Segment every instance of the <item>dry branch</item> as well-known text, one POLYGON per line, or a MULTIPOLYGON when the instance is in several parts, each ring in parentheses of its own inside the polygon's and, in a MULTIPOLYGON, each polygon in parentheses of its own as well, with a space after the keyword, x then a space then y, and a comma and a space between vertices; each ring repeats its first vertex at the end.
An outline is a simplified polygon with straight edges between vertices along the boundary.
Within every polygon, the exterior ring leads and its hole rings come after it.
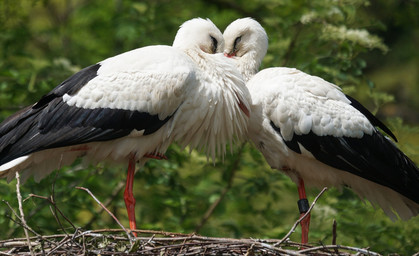
MULTIPOLYGON (((16 238, 0 241, 0 255, 88 255, 92 254, 99 255, 198 255, 305 255, 350 255, 352 251, 359 255, 369 255, 376 256, 381 255, 370 250, 340 245, 305 245, 290 241, 289 237, 306 214, 298 220, 283 239, 254 239, 244 238, 240 239, 213 237, 207 237, 194 234, 187 234, 148 230, 134 230, 139 237, 133 238, 121 224, 122 229, 81 230, 76 228, 74 234, 58 234, 42 236, 33 231, 24 221, 23 216, 19 217, 15 211, 11 209, 17 217, 19 225, 35 234, 32 238, 28 235, 24 238, 16 238), (302 246, 305 250, 299 250, 302 246)), ((86 191, 112 216, 108 210, 87 188, 77 187, 86 191)), ((307 214, 312 210, 318 199, 326 189, 320 192, 311 205, 307 214)))
POLYGON ((276 246, 281 244, 288 239, 295 230, 299 223, 305 218, 309 215, 317 201, 320 197, 327 189, 327 187, 324 187, 321 192, 317 195, 307 212, 296 221, 293 226, 287 234, 276 244, 274 245, 276 246))
POLYGON ((27 198, 37 198, 45 200, 51 204, 54 208, 56 210, 52 211, 52 212, 58 223, 63 231, 65 232, 65 228, 63 227, 61 223, 58 219, 57 212, 62 216, 75 230, 76 228, 72 222, 67 218, 57 206, 55 202, 53 199, 43 196, 33 194, 29 194, 29 197, 27 198))
POLYGON ((82 187, 76 187, 76 189, 80 189, 85 191, 102 207, 117 223, 126 233, 128 238, 132 239, 134 237, 128 231, 120 222, 115 216, 115 215, 106 208, 93 194, 89 189, 82 187))
MULTIPOLYGON (((302 245, 288 240, 282 243, 281 246, 273 246, 281 240, 275 239, 240 239, 209 237, 182 234, 179 236, 169 232, 164 236, 161 231, 156 231, 148 230, 144 233, 138 232, 139 237, 135 238, 134 241, 139 247, 135 250, 131 250, 130 240, 126 237, 122 229, 115 229, 111 230, 106 230, 84 231, 78 230, 71 236, 67 234, 44 236, 43 239, 50 240, 55 243, 44 244, 45 255, 74 254, 125 255, 128 253, 144 255, 197 255, 212 255, 216 254, 237 255, 310 255, 314 254, 323 255, 332 255, 329 249, 337 249, 339 255, 350 255, 350 252, 357 252, 363 255, 368 255, 377 256, 381 254, 364 249, 349 246, 335 245, 326 245, 318 246, 304 245, 307 249, 298 251, 297 248, 302 245)), ((21 255, 29 255, 26 238, 19 238, 0 241, 0 250, 14 248, 14 253, 21 255)), ((31 244, 34 248, 38 248, 41 242, 38 237, 30 237, 31 244)), ((42 255, 43 253, 35 250, 35 255, 42 255)))
POLYGON ((21 221, 23 225, 25 235, 27 240, 27 244, 31 255, 34 255, 33 252, 31 243, 29 238, 29 234, 27 229, 26 227, 28 226, 25 219, 24 214, 22 203, 22 197, 20 191, 20 177, 19 172, 16 172, 16 181, 17 179, 16 188, 17 196, 19 208, 20 215, 21 217, 21 221))

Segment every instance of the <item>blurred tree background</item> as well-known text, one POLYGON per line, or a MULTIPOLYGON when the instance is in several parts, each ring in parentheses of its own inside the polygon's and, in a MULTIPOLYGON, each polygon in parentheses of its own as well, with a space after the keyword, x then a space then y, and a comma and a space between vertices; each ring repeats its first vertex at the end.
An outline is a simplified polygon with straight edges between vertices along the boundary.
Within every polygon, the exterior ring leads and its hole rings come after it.
MULTIPOLYGON (((0 6, 0 121, 21 108, 34 102, 69 76, 84 67, 128 50, 154 44, 171 44, 179 25, 194 17, 208 17, 223 31, 228 24, 237 18, 250 16, 260 21, 269 34, 270 46, 262 67, 279 66, 296 67, 308 73, 320 76, 342 87, 345 92, 355 97, 384 121, 399 138, 398 147, 419 164, 419 51, 419 0, 366 1, 362 0, 200 0, 194 1, 172 0, 123 1, 75 0, 2 0, 0 6)), ((201 235, 230 237, 283 238, 298 217, 296 185, 280 172, 270 169, 259 152, 248 143, 215 164, 207 163, 206 157, 193 150, 191 154, 174 145, 167 151, 168 161, 150 160, 146 166, 137 173, 134 188, 137 201, 136 209, 139 227, 143 229, 155 229, 176 232, 197 232, 201 235), (217 207, 207 217, 208 209, 218 201, 217 207)), ((331 243, 333 218, 337 220, 337 243, 368 248, 383 253, 398 253, 407 255, 419 250, 419 216, 405 222, 398 220, 393 222, 368 202, 364 202, 349 190, 330 189, 321 198, 313 211, 310 238, 310 242, 331 243)), ((30 179, 21 187, 24 199, 33 194, 49 197, 53 195, 57 206, 74 225, 83 229, 118 228, 112 219, 100 209, 88 194, 74 188, 78 186, 88 187, 102 202, 109 202, 108 206, 124 224, 128 226, 123 197, 123 188, 126 172, 126 166, 93 166, 89 169, 81 169, 77 163, 52 174, 38 184, 30 179)), ((58 214, 59 224, 54 216, 55 212, 46 200, 31 197, 24 202, 24 208, 29 225, 39 233, 74 232, 74 228, 58 214)), ((22 228, 15 223, 15 218, 5 203, 0 201, 0 240, 23 235, 22 228)), ((0 198, 17 208, 15 181, 0 180, 0 198)), ((301 232, 297 229, 290 239, 299 241, 301 232)), ((313 188, 309 193, 311 202, 319 191, 313 188)))

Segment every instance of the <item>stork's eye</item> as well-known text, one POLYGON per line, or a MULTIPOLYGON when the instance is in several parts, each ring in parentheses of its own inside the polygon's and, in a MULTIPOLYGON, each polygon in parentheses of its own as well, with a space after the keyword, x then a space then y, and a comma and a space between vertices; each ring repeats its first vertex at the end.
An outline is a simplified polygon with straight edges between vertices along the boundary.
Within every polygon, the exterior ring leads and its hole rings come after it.
POLYGON ((234 42, 234 46, 233 44, 234 49, 237 49, 237 45, 240 43, 242 36, 240 36, 236 38, 234 42))
POLYGON ((242 36, 240 36, 235 39, 234 43, 235 47, 238 43, 240 43, 242 36))
POLYGON ((210 36, 212 41, 212 52, 215 53, 217 52, 218 42, 213 36, 210 36))

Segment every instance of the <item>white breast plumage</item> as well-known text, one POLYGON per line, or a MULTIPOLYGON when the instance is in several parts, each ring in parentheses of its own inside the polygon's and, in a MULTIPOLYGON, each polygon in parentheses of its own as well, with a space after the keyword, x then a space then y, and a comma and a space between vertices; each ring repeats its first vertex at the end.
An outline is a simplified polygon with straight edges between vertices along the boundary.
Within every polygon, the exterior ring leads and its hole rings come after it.
POLYGON ((21 110, 4 121, 0 126, 0 177, 14 178, 16 172, 21 172, 23 180, 34 173, 36 181, 53 170, 72 163, 78 157, 83 157, 85 163, 95 164, 100 161, 129 162, 126 190, 124 196, 128 211, 131 229, 135 229, 135 217, 133 204, 132 185, 136 162, 143 164, 150 158, 163 159, 168 146, 174 141, 193 147, 205 148, 207 155, 214 158, 217 153, 224 154, 226 144, 244 136, 248 122, 248 110, 251 106, 249 93, 239 73, 235 72, 233 64, 225 61, 223 55, 210 55, 221 50, 217 42, 223 45, 222 34, 210 20, 194 19, 184 23, 177 33, 173 46, 151 46, 138 49, 115 56, 81 70, 63 82, 33 105, 21 110))

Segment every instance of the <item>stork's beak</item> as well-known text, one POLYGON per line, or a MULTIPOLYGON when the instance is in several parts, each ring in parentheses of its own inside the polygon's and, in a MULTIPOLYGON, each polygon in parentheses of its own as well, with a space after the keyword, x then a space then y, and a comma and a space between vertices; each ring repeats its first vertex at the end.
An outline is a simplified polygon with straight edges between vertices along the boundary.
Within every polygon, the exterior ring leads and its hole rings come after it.
POLYGON ((237 54, 235 52, 227 53, 229 52, 224 52, 224 56, 228 57, 229 58, 233 57, 237 54))

